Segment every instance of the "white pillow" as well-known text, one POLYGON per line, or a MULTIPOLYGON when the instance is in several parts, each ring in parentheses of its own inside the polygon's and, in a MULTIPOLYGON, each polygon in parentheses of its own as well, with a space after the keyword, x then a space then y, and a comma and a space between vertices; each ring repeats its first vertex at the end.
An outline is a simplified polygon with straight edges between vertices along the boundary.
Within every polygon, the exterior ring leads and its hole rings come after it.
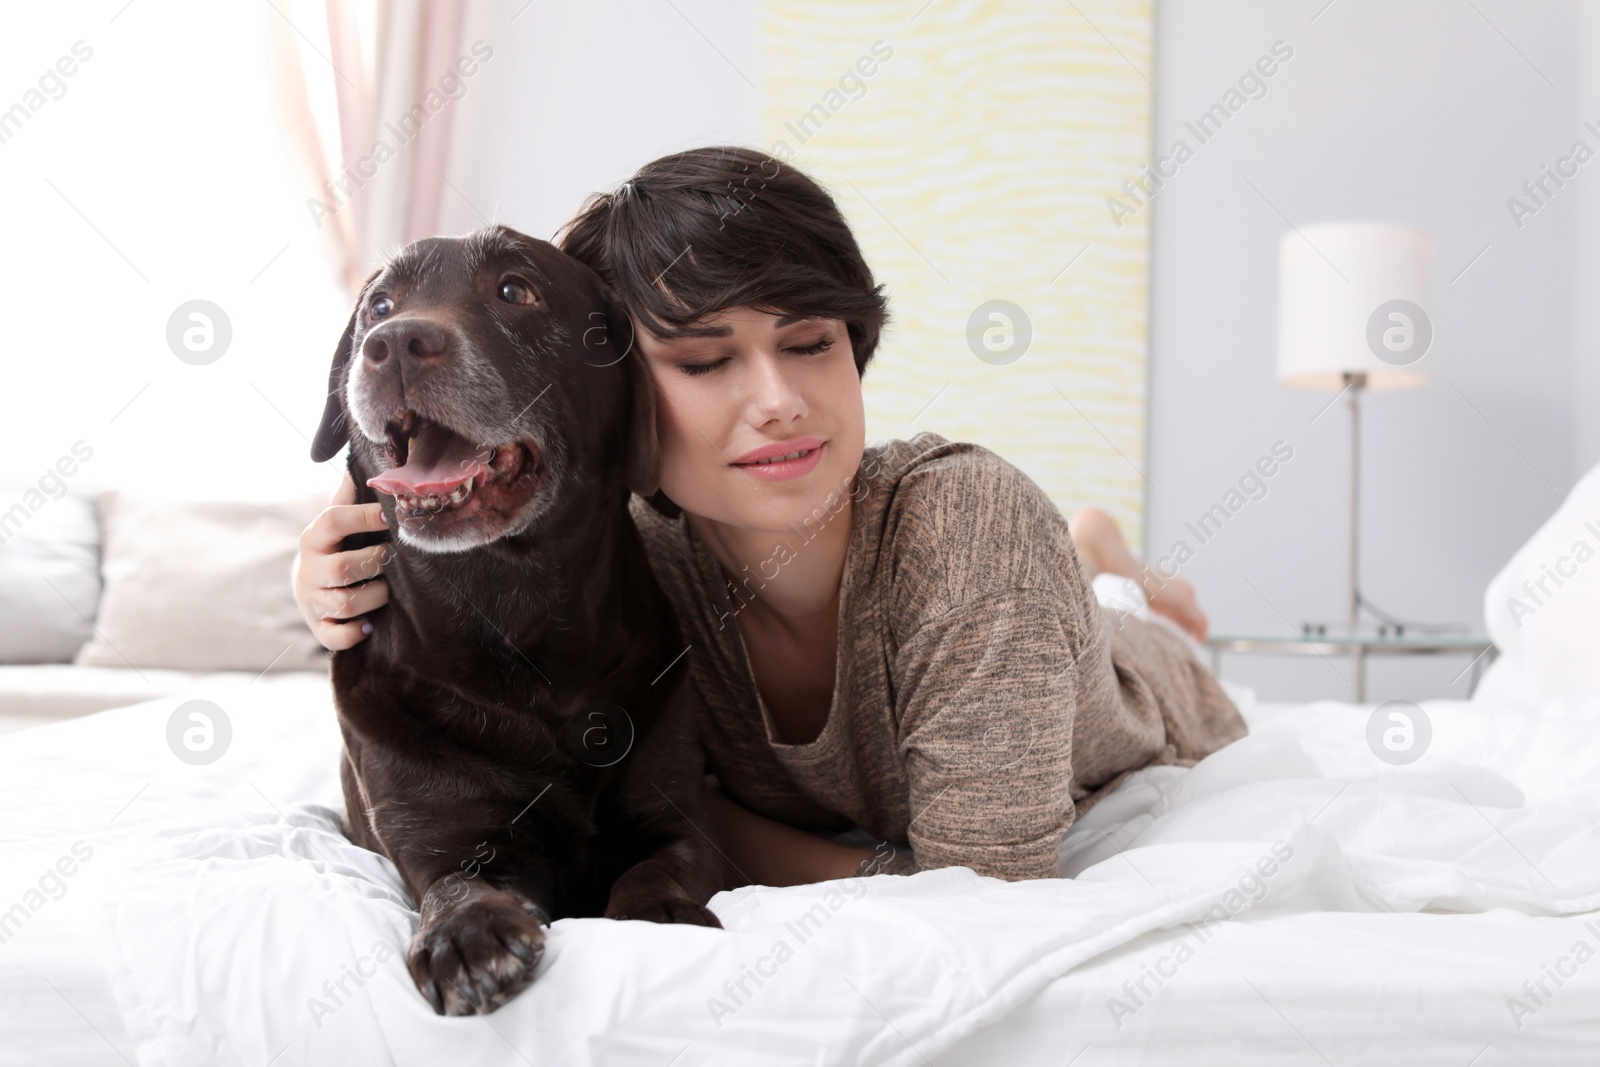
POLYGON ((327 503, 322 495, 282 501, 173 501, 110 492, 101 497, 103 590, 96 634, 78 653, 75 662, 82 666, 171 668, 191 670, 326 670, 326 655, 298 613, 290 587, 290 569, 300 533, 327 503))
POLYGON ((1487 700, 1538 700, 1600 687, 1600 469, 1599 465, 1579 480, 1559 509, 1531 537, 1492 580, 1485 593, 1485 623, 1501 656, 1485 675, 1474 697, 1487 700))
POLYGON ((0 491, 0 664, 67 663, 91 635, 91 621, 96 617, 101 588, 99 570, 99 528, 93 498, 73 493, 57 496, 44 494, 35 486, 0 491))

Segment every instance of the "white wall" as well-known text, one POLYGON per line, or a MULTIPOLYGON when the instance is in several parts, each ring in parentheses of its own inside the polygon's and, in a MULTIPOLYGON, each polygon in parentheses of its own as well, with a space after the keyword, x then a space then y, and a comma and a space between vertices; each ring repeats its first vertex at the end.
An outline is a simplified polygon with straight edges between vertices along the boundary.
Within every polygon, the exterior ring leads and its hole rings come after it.
MULTIPOLYGON (((1573 405, 1575 424, 1576 470, 1579 474, 1600 463, 1600 303, 1593 295, 1600 292, 1600 182, 1592 179, 1578 188, 1575 288, 1577 319, 1573 405)), ((1578 118, 1600 127, 1600 3, 1579 3, 1578 50, 1578 118)))
MULTIPOLYGON (((1290 633, 1301 620, 1343 618, 1347 425, 1342 404, 1313 420, 1330 395, 1289 390, 1275 382, 1276 245, 1289 224, 1368 218, 1415 224, 1434 233, 1436 332, 1426 387, 1364 398, 1363 590, 1373 602, 1406 619, 1481 624, 1483 590, 1493 573, 1559 502, 1595 451, 1591 406, 1580 445, 1573 359, 1575 223, 1580 191, 1600 185, 1597 160, 1518 230, 1504 202, 1583 134, 1577 112, 1576 9, 1567 1, 1542 3, 1356 0, 1246 0, 1207 4, 1168 0, 1157 5, 1157 146, 1166 147, 1279 38, 1295 49, 1260 99, 1247 104, 1156 196, 1153 258, 1151 464, 1147 550, 1158 556, 1276 440, 1289 442, 1295 456, 1183 571, 1199 588, 1216 630, 1290 633)), ((1223 670, 1272 700, 1346 696, 1349 664, 1233 656, 1223 670)), ((1406 660, 1372 670, 1369 700, 1463 694, 1467 679, 1450 684, 1466 660, 1406 660)))
POLYGON ((639 3, 635 0, 470 4, 463 40, 486 39, 496 50, 496 58, 483 67, 484 78, 456 115, 454 160, 441 225, 443 233, 464 232, 495 220, 547 240, 578 208, 587 194, 615 187, 644 163, 673 151, 715 143, 756 143, 759 130, 760 5, 733 0, 675 0, 671 3, 639 3))

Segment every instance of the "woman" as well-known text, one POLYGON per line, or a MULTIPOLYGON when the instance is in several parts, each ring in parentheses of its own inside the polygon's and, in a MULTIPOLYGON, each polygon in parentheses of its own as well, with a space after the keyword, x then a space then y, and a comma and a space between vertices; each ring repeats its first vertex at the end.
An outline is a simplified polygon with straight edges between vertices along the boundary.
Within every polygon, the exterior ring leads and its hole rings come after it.
MULTIPOLYGON (((774 886, 959 865, 1005 879, 1056 877, 1059 842, 1076 817, 1130 771, 1154 763, 1189 763, 1246 734, 1244 722, 1178 627, 1201 639, 1206 627, 1187 584, 1140 568, 1105 512, 1080 512, 1073 530, 1034 482, 990 451, 927 434, 866 448, 861 380, 887 316, 886 302, 832 198, 800 171, 758 151, 721 146, 674 154, 647 165, 615 193, 595 196, 557 238, 565 250, 598 271, 627 306, 656 395, 661 492, 632 506, 653 565, 692 648, 691 680, 705 713, 702 730, 716 838, 743 880, 774 886), (1155 618, 1100 608, 1081 564, 1149 589, 1155 618), (864 833, 875 850, 847 843, 864 833)), ((384 526, 376 505, 354 506, 349 483, 305 533, 294 579, 298 603, 322 644, 348 648, 371 630, 359 617, 386 602, 381 580, 332 597, 325 592, 378 569, 382 547, 338 553, 342 536, 384 526)))

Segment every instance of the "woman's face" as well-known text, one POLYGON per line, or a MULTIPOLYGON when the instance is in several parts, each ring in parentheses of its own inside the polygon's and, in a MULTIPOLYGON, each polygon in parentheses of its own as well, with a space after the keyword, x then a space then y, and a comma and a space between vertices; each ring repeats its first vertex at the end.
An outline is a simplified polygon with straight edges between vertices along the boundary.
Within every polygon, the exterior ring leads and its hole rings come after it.
POLYGON ((745 307, 722 311, 694 325, 725 328, 724 336, 660 338, 634 320, 635 335, 655 385, 661 488, 684 512, 733 527, 785 533, 828 503, 830 493, 846 494, 864 453, 865 422, 861 386, 845 322, 835 319, 787 319, 745 307))

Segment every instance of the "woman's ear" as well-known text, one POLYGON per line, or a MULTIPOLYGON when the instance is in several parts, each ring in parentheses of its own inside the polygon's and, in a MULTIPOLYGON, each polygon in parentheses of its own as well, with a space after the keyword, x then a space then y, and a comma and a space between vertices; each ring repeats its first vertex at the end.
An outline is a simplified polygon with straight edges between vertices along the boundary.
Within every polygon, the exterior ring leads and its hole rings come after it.
POLYGON ((367 288, 381 271, 374 271, 362 285, 353 310, 334 354, 330 371, 328 391, 323 414, 312 444, 311 457, 314 461, 320 463, 332 458, 348 443, 348 418, 343 399, 343 373, 350 358, 354 331, 367 288))

